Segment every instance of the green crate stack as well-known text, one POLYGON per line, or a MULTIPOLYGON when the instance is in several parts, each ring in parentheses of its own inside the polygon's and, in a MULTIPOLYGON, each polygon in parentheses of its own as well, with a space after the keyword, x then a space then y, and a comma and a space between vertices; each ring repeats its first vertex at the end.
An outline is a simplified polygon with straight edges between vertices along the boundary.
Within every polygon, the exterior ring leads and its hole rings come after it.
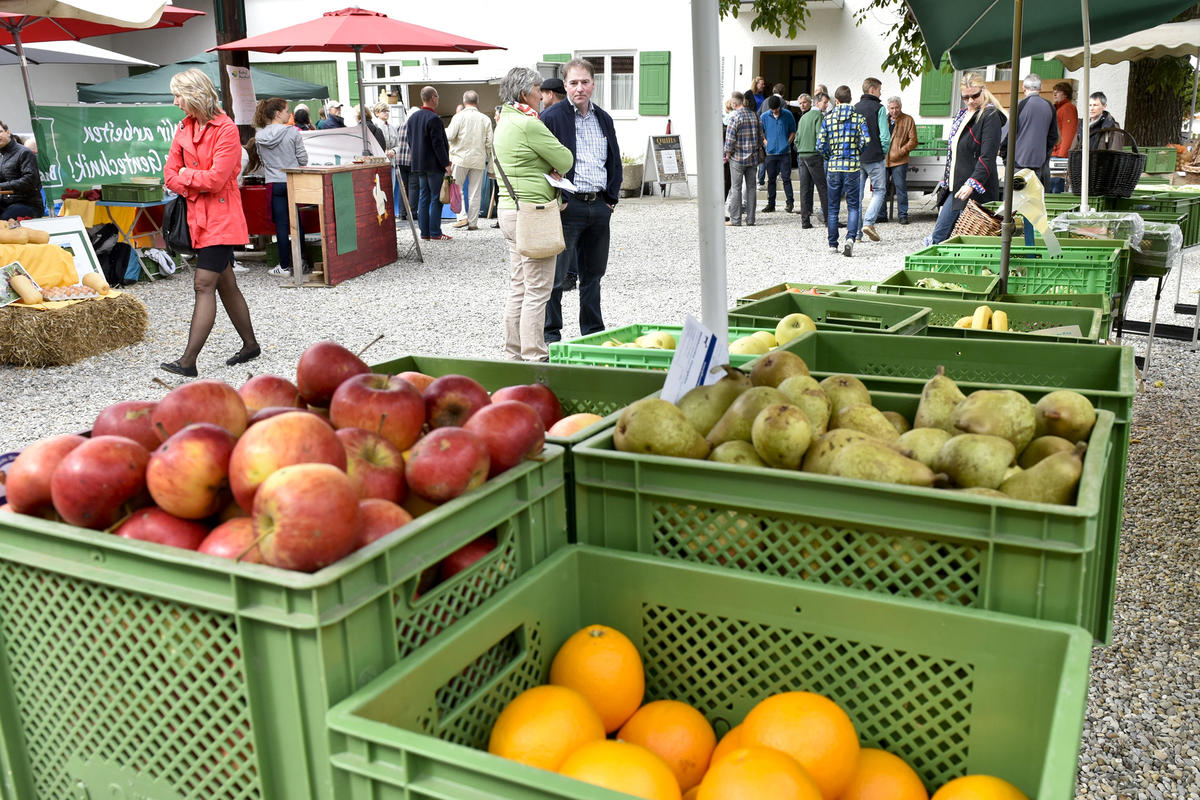
POLYGON ((964 275, 958 275, 950 279, 944 273, 924 272, 912 270, 900 270, 879 283, 875 289, 878 294, 890 294, 906 296, 911 300, 917 298, 951 298, 985 300, 995 297, 998 291, 999 277, 964 275), (935 288, 917 285, 923 280, 936 280, 943 284, 953 284, 959 288, 935 288))
MULTIPOLYGON (((671 334, 678 341, 682 333, 682 325, 670 325, 633 324, 561 342, 550 343, 550 363, 631 368, 668 370, 674 355, 674 350, 604 346, 605 341, 633 342, 641 335, 655 331, 663 331, 671 334)), ((730 361, 733 366, 744 366, 760 356, 759 355, 731 355, 730 361)), ((760 329, 742 328, 730 328, 729 341, 753 334, 760 329)), ((775 329, 772 325, 768 330, 773 334, 775 329)))
MULTIPOLYGON (((1112 295, 1120 293, 1120 269, 1124 256, 1121 248, 1064 248, 1060 255, 1051 255, 1045 247, 1013 245, 1010 250, 1008 290, 1021 293, 1088 293, 1103 292, 1112 295)), ((948 245, 944 243, 927 247, 905 257, 905 269, 957 274, 1000 275, 1001 249, 999 244, 988 246, 964 245, 948 245)))
POLYGON ((810 317, 821 330, 862 330, 899 335, 916 335, 924 332, 929 318, 929 311, 916 302, 906 305, 873 303, 869 295, 860 300, 851 293, 845 296, 800 294, 788 292, 732 309, 728 315, 728 325, 743 328, 762 328, 774 330, 780 320, 793 313, 802 313, 810 317))
POLYGON ((783 283, 745 295, 736 299, 735 305, 740 306, 786 292, 801 293, 809 293, 813 290, 823 293, 855 291, 862 287, 873 287, 874 283, 870 281, 847 280, 837 284, 817 284, 797 282, 783 283))
POLYGON ((918 142, 921 144, 929 143, 941 139, 943 132, 943 124, 919 124, 915 125, 918 142))
POLYGON ((229 560, 16 514, 0 514, 0 722, 4 783, 15 800, 59 800, 70 797, 236 798, 342 800, 333 790, 326 716, 329 707, 466 619, 482 604, 566 543, 562 448, 547 444, 544 460, 525 462, 321 571, 307 574, 229 560), (421 574, 449 554, 487 532, 496 534, 496 549, 450 579, 429 589, 421 574))
MULTIPOLYGON (((1148 156, 1144 169, 1144 173, 1162 173, 1175 171, 1177 156, 1177 151, 1172 147, 1140 147, 1138 151, 1148 156)), ((1125 147, 1125 151, 1132 151, 1132 147, 1125 147)))
POLYGON ((866 295, 882 302, 916 303, 930 308, 928 335, 962 338, 990 338, 995 339, 1096 344, 1101 336, 1101 311, 1096 308, 1009 303, 992 300, 956 299, 952 297, 880 295, 866 295), (1004 311, 1008 319, 1008 330, 1002 331, 968 329, 953 327, 959 318, 972 315, 981 304, 987 304, 994 312, 1004 311), (1041 330, 1073 325, 1079 327, 1079 335, 1067 333, 1041 334, 1041 330))
POLYGON ((976 772, 1003 776, 1031 798, 1054 800, 1073 796, 1088 686, 1089 637, 1077 628, 983 612, 971 612, 582 547, 571 547, 542 565, 490 606, 330 711, 337 789, 344 800, 430 797, 615 800, 617 794, 485 753, 489 734, 502 708, 523 691, 545 682, 554 653, 573 632, 597 622, 621 630, 635 643, 645 662, 647 700, 674 699, 696 706, 723 736, 759 701, 778 692, 805 690, 829 696, 849 713, 863 747, 886 748, 914 767, 930 792, 952 778, 976 772))
POLYGON ((1185 248, 1200 243, 1200 197, 1190 196, 1182 196, 1178 193, 1164 193, 1141 195, 1126 198, 1119 198, 1114 201, 1120 210, 1134 211, 1142 215, 1144 220, 1149 218, 1142 212, 1185 216, 1181 226, 1185 248))
POLYGON ((1001 294, 997 299, 1002 303, 1033 304, 1052 306, 1069 306, 1099 311, 1100 316, 1099 341, 1106 341, 1111 329, 1112 305, 1108 295, 1099 293, 1089 294, 1075 294, 1067 296, 1055 294, 1012 294, 1001 294))

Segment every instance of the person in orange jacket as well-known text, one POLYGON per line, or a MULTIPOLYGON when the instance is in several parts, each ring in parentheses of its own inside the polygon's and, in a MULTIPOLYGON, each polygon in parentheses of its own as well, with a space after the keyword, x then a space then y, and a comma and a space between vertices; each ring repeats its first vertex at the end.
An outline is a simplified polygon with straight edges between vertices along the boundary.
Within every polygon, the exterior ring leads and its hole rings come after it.
POLYGON ((1070 83, 1064 81, 1056 84, 1053 89, 1054 103, 1059 134, 1058 142, 1050 153, 1054 157, 1067 157, 1069 150, 1077 135, 1079 126, 1079 118, 1078 109, 1072 101, 1073 90, 1070 83))

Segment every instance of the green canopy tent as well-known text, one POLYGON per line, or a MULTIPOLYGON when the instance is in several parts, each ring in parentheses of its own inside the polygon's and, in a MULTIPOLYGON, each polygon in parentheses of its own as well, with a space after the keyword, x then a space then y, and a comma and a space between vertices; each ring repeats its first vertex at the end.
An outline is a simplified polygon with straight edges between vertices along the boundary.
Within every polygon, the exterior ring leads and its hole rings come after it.
MULTIPOLYGON (((79 102, 140 103, 172 103, 169 81, 175 74, 194 67, 202 69, 213 81, 215 85, 220 86, 218 58, 217 53, 204 53, 134 76, 78 88, 79 102)), ((251 72, 256 98, 261 99, 276 97, 291 100, 300 100, 330 97, 330 92, 326 86, 291 78, 251 66, 251 72)))

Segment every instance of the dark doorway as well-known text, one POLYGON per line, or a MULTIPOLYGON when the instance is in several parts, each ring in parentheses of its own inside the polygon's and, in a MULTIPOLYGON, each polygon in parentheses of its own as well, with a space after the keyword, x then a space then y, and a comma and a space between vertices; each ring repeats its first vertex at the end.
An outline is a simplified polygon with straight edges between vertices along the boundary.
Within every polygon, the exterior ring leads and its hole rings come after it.
POLYGON ((791 101, 803 93, 812 94, 815 53, 811 51, 764 51, 759 56, 760 68, 757 73, 766 79, 768 90, 776 83, 782 83, 787 87, 784 96, 791 101))

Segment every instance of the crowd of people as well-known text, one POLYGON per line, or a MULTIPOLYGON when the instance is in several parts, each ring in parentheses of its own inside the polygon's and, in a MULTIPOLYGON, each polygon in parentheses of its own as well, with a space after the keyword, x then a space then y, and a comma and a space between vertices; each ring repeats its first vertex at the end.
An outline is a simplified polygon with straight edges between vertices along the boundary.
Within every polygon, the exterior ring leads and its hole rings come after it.
MULTIPOLYGON (((776 213, 778 184, 782 184, 786 212, 799 214, 802 228, 812 228, 814 190, 819 198, 830 251, 852 257, 855 244, 863 240, 882 241, 877 225, 888 218, 886 203, 889 189, 895 193, 897 223, 909 225, 908 174, 910 155, 919 145, 915 120, 904 112, 900 96, 883 98, 883 83, 872 76, 863 81, 857 103, 849 86, 841 85, 831 94, 823 84, 789 102, 784 96, 786 85, 777 82, 768 93, 766 79, 757 75, 747 92, 734 91, 724 104, 724 142, 726 226, 755 226, 758 213, 776 213), (766 205, 757 209, 757 189, 766 189, 766 205), (844 224, 838 219, 844 198, 847 218, 844 224), (794 188, 790 175, 794 169, 800 186, 794 188), (796 211, 795 194, 798 188, 800 208, 796 211)), ((1008 113, 976 72, 964 73, 959 86, 962 107, 950 122, 944 174, 936 190, 937 221, 926 243, 937 243, 949 237, 969 200, 983 204, 1000 198, 997 159, 1007 139, 1008 113)), ((1019 101, 1016 146, 1012 156, 1017 169, 1030 169, 1049 190, 1051 157, 1067 157, 1071 149, 1080 147, 1082 132, 1070 82, 1056 83, 1052 103, 1041 96, 1042 79, 1033 73, 1023 80, 1025 97, 1019 101)), ((1101 91, 1089 97, 1090 148, 1120 148, 1123 143, 1118 123, 1106 109, 1107 99, 1101 91)))

